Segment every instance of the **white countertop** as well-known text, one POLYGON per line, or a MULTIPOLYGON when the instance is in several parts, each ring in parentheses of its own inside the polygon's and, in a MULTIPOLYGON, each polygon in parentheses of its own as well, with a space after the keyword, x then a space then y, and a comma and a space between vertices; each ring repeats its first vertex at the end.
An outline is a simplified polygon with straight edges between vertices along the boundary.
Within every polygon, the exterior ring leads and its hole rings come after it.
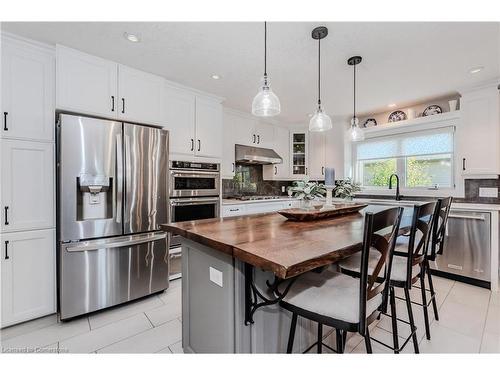
POLYGON ((251 204, 262 203, 271 202, 275 202, 292 201, 297 199, 295 198, 283 197, 281 198, 274 199, 254 200, 248 200, 228 199, 222 199, 222 205, 232 205, 251 204))
MULTIPOLYGON (((500 211, 500 204, 493 204, 471 203, 452 203, 452 209, 472 210, 493 211, 500 211)), ((222 199, 222 204, 226 205, 257 204, 258 203, 272 202, 289 201, 296 200, 296 198, 282 197, 283 198, 260 200, 249 200, 227 199, 222 199)), ((354 201, 358 202, 378 204, 397 205, 406 205, 406 206, 415 204, 422 203, 422 201, 415 201, 405 200, 397 202, 397 201, 389 199, 365 199, 361 198, 357 199, 355 197, 354 201)))

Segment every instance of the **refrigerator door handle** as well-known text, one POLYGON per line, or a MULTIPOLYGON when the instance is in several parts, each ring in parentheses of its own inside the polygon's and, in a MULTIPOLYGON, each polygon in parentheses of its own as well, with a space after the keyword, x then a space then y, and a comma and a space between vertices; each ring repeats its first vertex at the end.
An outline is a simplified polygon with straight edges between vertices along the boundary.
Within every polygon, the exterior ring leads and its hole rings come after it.
POLYGON ((117 177, 115 183, 117 188, 116 199, 116 222, 121 224, 122 220, 122 211, 123 189, 123 151, 122 138, 121 134, 116 134, 116 173, 117 177))
POLYGON ((101 249, 105 249, 123 247, 127 247, 143 243, 151 242, 167 238, 166 237, 166 232, 160 233, 154 233, 146 235, 132 236, 125 240, 121 239, 117 240, 106 240, 84 241, 73 246, 66 247, 66 251, 71 252, 76 252, 93 251, 101 249))

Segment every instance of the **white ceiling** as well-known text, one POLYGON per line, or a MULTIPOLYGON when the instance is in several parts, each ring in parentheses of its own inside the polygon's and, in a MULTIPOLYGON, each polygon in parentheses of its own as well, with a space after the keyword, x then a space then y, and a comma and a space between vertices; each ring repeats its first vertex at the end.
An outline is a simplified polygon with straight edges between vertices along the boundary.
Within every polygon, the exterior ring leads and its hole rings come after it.
MULTIPOLYGON (((326 25, 330 33, 322 43, 322 100, 325 109, 331 116, 346 116, 352 112, 352 69, 345 61, 352 55, 360 55, 364 58, 358 70, 358 107, 360 112, 385 111, 389 103, 406 104, 455 92, 460 87, 500 77, 500 23, 345 23, 277 22, 268 24, 268 69, 273 89, 281 100, 282 112, 277 120, 287 123, 308 122, 307 114, 314 110, 316 101, 317 57, 317 43, 309 36, 315 26, 326 25), (474 66, 485 66, 482 72, 472 75, 467 71, 474 66)), ((140 69, 161 75, 173 81, 224 97, 226 106, 248 112, 263 72, 263 23, 192 22, 113 22, 91 23, 47 22, 21 23, 1 23, 4 30, 51 44, 59 43, 140 69), (142 43, 131 43, 122 36, 124 32, 141 34, 142 43), (210 77, 214 72, 223 78, 215 81, 210 77)))

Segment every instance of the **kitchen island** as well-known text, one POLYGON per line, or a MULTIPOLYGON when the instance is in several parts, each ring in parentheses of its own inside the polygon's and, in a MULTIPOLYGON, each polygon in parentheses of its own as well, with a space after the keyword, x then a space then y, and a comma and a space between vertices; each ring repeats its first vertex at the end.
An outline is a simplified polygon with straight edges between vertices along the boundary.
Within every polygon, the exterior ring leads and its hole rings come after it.
MULTIPOLYGON (((162 225, 162 230, 182 236, 183 267, 182 290, 183 347, 185 352, 206 353, 275 353, 285 352, 291 318, 290 314, 279 307, 276 302, 261 306, 253 311, 254 304, 277 298, 269 291, 277 280, 283 285, 278 290, 282 292, 289 282, 305 272, 328 266, 360 250, 363 233, 364 212, 381 210, 388 207, 370 206, 357 213, 330 219, 308 222, 290 222, 277 213, 244 216, 221 219, 211 219, 162 225), (253 286, 263 295, 254 294, 253 286)), ((301 352, 316 340, 316 324, 306 320, 300 320, 297 328, 295 349, 301 352)), ((412 208, 405 210, 405 217, 411 216, 412 208)))

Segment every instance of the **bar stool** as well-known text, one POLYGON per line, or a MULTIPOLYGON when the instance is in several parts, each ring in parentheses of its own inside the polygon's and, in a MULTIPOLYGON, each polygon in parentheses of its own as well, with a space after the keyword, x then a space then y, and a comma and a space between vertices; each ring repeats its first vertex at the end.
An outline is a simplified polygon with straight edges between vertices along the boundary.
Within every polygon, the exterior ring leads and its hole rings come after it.
POLYGON ((287 354, 292 352, 298 315, 318 323, 318 341, 309 347, 305 352, 317 345, 317 352, 321 354, 323 345, 333 351, 335 350, 322 342, 322 329, 324 325, 336 328, 337 332, 337 352, 344 352, 346 332, 357 332, 364 337, 367 352, 372 354, 372 349, 368 327, 377 317, 386 304, 387 296, 388 282, 391 270, 392 257, 403 210, 397 207, 374 213, 369 212, 365 214, 363 241, 361 245, 361 271, 358 279, 333 271, 329 269, 321 273, 309 272, 297 279, 284 299, 280 302, 280 306, 293 313, 287 348, 287 354), (379 259, 369 274, 369 261, 371 253, 379 253, 379 259))
MULTIPOLYGON (((392 265, 389 289, 389 302, 391 310, 391 317, 393 340, 393 348, 383 343, 381 344, 392 349, 398 354, 412 338, 415 352, 419 353, 418 342, 413 316, 412 303, 409 292, 413 284, 420 280, 423 291, 423 303, 426 332, 430 337, 424 279, 426 272, 425 263, 429 241, 431 237, 434 220, 437 210, 437 203, 432 202, 414 206, 410 230, 397 238, 392 265), (403 288, 405 297, 401 298, 405 301, 408 312, 409 322, 397 318, 396 305, 396 297, 394 288, 403 288), (409 324, 411 329, 411 333, 400 348, 399 343, 397 321, 409 324)), ((339 263, 340 268, 342 273, 356 277, 360 277, 360 259, 358 253, 339 263)), ((371 263, 376 265, 377 258, 372 258, 371 263)))
MULTIPOLYGON (((428 280, 429 290, 424 289, 425 291, 429 291, 431 296, 427 306, 432 302, 435 319, 437 321, 439 320, 438 307, 437 308, 436 294, 434 289, 429 261, 435 261, 437 254, 442 254, 446 235, 446 227, 452 202, 452 197, 450 197, 437 199, 436 216, 434 220, 434 224, 432 230, 432 239, 430 249, 427 253, 423 263, 428 280)), ((426 337, 430 340, 430 335, 426 337)))

